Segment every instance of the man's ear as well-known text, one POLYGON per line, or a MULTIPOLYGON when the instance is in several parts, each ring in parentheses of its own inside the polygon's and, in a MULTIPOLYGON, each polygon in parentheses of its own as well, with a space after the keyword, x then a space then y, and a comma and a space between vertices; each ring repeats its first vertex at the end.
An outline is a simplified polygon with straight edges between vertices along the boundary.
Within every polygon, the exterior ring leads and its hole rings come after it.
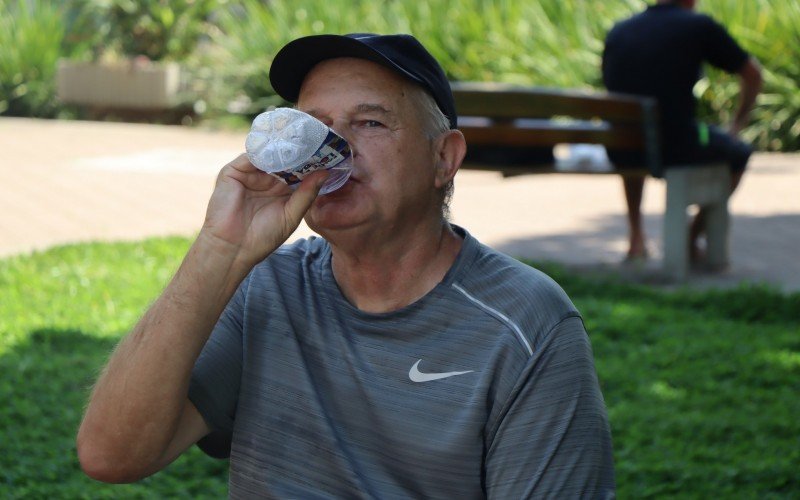
POLYGON ((466 143, 463 134, 458 130, 449 130, 441 135, 437 140, 437 159, 435 181, 436 188, 442 188, 448 184, 454 177, 462 163, 466 153, 466 143))

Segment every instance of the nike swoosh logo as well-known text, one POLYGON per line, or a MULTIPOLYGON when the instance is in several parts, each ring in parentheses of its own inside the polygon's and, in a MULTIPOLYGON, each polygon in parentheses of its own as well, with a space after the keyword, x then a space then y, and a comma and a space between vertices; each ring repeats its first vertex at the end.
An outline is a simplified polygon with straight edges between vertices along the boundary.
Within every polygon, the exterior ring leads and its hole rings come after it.
POLYGON ((454 376, 461 375, 473 372, 473 370, 435 373, 424 373, 418 370, 418 366, 422 360, 420 359, 413 365, 409 371, 409 377, 411 381, 419 383, 433 381, 442 379, 454 376))

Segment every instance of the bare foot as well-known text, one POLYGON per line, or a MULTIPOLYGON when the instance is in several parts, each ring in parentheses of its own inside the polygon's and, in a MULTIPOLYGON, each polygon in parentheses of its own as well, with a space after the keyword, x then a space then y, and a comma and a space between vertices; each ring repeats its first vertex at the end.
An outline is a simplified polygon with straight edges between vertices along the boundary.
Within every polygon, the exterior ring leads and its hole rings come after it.
POLYGON ((689 256, 691 264, 698 264, 704 262, 706 259, 706 253, 705 242, 704 238, 700 237, 696 237, 689 240, 689 256))
POLYGON ((635 252, 633 249, 629 250, 624 259, 622 264, 642 264, 646 262, 649 257, 649 254, 646 248, 643 246, 635 252))

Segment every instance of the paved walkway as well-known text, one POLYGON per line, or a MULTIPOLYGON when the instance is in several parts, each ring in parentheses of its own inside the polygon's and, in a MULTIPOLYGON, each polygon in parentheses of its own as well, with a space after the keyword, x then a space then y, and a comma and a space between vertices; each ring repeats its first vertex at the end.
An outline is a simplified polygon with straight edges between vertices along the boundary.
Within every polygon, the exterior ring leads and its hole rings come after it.
MULTIPOLYGON (((99 240, 134 240, 157 235, 193 235, 202 223, 205 205, 219 167, 242 151, 245 133, 152 125, 0 118, 0 257, 26 253, 65 243, 99 240)), ((452 218, 482 241, 514 256, 557 261, 578 269, 601 270, 630 274, 618 264, 624 254, 626 231, 621 183, 615 176, 526 176, 503 180, 498 174, 464 171, 457 176, 452 218)), ((758 154, 732 202, 732 265, 728 272, 716 275, 694 273, 688 283, 692 286, 733 286, 744 281, 769 283, 786 290, 800 289, 800 154, 758 154)), ((646 280, 647 271, 657 268, 660 251, 661 215, 664 209, 664 184, 658 180, 647 183, 643 208, 653 256, 646 269, 636 275, 646 280)), ((307 236, 311 231, 301 226, 295 237, 307 236)))

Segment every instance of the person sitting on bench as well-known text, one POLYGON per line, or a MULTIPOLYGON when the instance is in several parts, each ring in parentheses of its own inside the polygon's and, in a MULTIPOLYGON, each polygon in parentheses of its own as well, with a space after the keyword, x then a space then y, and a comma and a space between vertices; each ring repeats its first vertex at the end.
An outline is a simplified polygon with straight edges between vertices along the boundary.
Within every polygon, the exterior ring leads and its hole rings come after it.
MULTIPOLYGON (((616 24, 606 37, 602 63, 603 82, 608 90, 654 97, 659 104, 662 163, 666 167, 725 161, 731 168, 731 193, 738 185, 753 149, 737 137, 747 123, 750 112, 762 85, 761 69, 757 60, 742 49, 723 27, 709 16, 693 11, 697 0, 661 0, 644 11, 616 24), (693 88, 701 76, 701 65, 706 62, 729 73, 739 74, 740 92, 738 109, 728 131, 698 122, 695 117, 696 105, 693 88)), ((622 176, 628 209, 629 247, 626 260, 641 260, 647 257, 640 207, 645 177, 622 176)), ((701 208, 690 227, 690 257, 695 262, 701 259, 702 249, 700 243, 704 234, 704 213, 701 208)), ((611 158, 618 168, 643 165, 642 159, 610 150, 611 158)))

